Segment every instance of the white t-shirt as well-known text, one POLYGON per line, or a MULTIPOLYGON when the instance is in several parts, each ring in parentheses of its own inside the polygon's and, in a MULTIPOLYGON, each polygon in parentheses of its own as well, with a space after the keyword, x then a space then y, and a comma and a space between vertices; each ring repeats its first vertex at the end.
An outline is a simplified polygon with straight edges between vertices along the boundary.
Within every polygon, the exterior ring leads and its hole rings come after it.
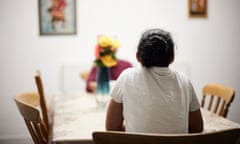
POLYGON ((185 74, 173 71, 170 68, 154 67, 147 69, 143 67, 138 68, 129 68, 122 72, 115 85, 111 94, 113 100, 119 103, 123 103, 123 114, 125 122, 126 127, 126 131, 135 132, 162 133, 188 133, 188 117, 190 111, 194 111, 200 108, 200 106, 191 82, 185 74))

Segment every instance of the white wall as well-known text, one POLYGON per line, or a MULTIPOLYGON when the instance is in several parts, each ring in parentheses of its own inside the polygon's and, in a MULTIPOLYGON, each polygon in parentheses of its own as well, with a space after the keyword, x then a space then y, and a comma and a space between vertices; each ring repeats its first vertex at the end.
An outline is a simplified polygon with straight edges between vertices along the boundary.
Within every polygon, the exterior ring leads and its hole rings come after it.
POLYGON ((239 15, 240 11, 240 0, 209 0, 209 19, 189 19, 187 16, 187 0, 77 0, 77 35, 71 36, 39 36, 38 17, 38 0, 1 0, 0 3, 0 106, 0 138, 23 137, 29 136, 23 121, 18 112, 15 104, 13 100, 13 96, 20 92, 32 90, 36 90, 35 84, 33 78, 34 71, 37 69, 41 70, 46 93, 51 94, 59 90, 61 85, 59 82, 60 77, 61 65, 68 63, 82 63, 86 62, 90 64, 94 58, 93 51, 97 35, 102 33, 117 36, 122 43, 122 47, 118 53, 119 57, 127 59, 135 63, 135 52, 137 43, 141 32, 147 28, 156 27, 162 28, 171 31, 176 41, 178 48, 177 57, 186 59, 190 67, 192 81, 200 97, 200 91, 203 85, 209 82, 220 82, 232 86, 236 91, 236 96, 229 113, 228 118, 236 122, 240 122, 240 107, 239 103, 240 99, 240 57, 238 56, 240 51, 240 19, 239 15))

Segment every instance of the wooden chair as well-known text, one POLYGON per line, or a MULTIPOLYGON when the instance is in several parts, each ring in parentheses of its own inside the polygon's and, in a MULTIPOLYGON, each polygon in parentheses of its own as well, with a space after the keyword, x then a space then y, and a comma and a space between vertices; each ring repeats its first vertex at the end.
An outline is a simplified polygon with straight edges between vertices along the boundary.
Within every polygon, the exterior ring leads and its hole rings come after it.
POLYGON ((18 108, 20 112, 23 117, 28 129, 35 144, 47 144, 48 142, 48 132, 46 126, 40 115, 40 110, 39 112, 38 108, 40 104, 39 98, 39 94, 38 93, 30 92, 25 92, 27 93, 22 93, 15 96, 14 99, 18 108))
POLYGON ((213 112, 219 115, 220 116, 226 117, 228 112, 228 110, 232 101, 233 101, 235 93, 234 89, 225 85, 213 83, 212 84, 208 84, 204 86, 202 90, 202 94, 201 107, 207 107, 208 110, 213 112), (208 96, 209 98, 209 102, 207 106, 205 106, 206 97, 208 96), (213 106, 214 104, 214 108, 213 106))
POLYGON ((112 131, 108 131, 102 132, 104 131, 93 132, 92 137, 93 135, 93 141, 97 144, 240 144, 240 129, 231 129, 227 130, 221 131, 216 132, 206 133, 184 134, 159 134, 129 133, 112 131))
POLYGON ((47 130, 48 132, 49 130, 49 117, 46 103, 44 91, 43 85, 40 72, 39 70, 36 70, 35 75, 35 80, 39 95, 40 95, 40 105, 43 117, 44 123, 46 124, 47 130))

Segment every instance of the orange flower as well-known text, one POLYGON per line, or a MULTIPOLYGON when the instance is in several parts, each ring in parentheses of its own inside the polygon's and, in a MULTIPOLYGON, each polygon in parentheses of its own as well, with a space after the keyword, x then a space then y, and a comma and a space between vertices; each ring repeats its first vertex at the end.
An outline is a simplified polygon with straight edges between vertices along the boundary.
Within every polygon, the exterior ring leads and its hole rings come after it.
POLYGON ((98 45, 96 45, 95 50, 95 57, 98 58, 99 58, 100 54, 101 47, 98 45))

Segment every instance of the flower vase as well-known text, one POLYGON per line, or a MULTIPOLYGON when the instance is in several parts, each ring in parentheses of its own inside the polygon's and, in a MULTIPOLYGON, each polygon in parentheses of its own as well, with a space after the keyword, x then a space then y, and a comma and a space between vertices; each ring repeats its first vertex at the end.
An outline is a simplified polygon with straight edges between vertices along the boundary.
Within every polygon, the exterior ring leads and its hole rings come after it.
POLYGON ((105 107, 107 105, 108 101, 110 98, 109 94, 110 90, 109 77, 109 68, 100 66, 98 66, 97 69, 97 85, 96 94, 97 102, 98 106, 103 107, 105 107))

